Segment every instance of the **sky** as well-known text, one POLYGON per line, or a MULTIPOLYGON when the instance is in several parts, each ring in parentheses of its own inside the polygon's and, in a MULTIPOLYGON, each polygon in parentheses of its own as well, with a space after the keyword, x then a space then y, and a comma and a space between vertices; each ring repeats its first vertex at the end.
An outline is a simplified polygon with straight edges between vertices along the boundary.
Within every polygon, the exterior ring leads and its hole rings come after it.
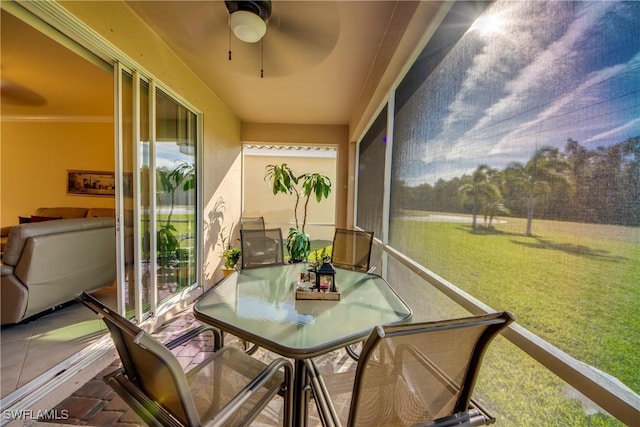
MULTIPOLYGON (((171 170, 181 163, 194 164, 195 162, 195 156, 192 154, 185 154, 181 152, 178 142, 166 141, 161 141, 163 142, 155 145, 156 155, 156 168, 164 168, 171 170)), ((142 153, 143 158, 148 159, 149 157, 149 145, 148 142, 143 144, 142 153)))
POLYGON ((497 0, 475 23, 420 87, 417 94, 405 104, 395 118, 394 153, 402 158, 404 167, 398 169, 396 178, 412 186, 470 174, 480 163, 501 169, 513 161, 526 162, 539 147, 551 146, 563 149, 569 137, 589 149, 615 144, 640 134, 640 1, 557 1, 547 2, 503 1, 497 0))

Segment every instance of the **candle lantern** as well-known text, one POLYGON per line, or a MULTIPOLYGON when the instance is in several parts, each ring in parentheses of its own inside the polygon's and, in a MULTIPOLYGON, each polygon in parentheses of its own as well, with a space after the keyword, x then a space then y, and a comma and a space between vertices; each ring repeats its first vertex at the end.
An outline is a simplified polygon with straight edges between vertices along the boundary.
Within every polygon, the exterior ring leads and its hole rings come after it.
POLYGON ((335 276, 336 272, 332 265, 328 262, 324 262, 321 266, 316 272, 316 287, 319 291, 330 292, 336 292, 337 290, 335 280, 335 276))

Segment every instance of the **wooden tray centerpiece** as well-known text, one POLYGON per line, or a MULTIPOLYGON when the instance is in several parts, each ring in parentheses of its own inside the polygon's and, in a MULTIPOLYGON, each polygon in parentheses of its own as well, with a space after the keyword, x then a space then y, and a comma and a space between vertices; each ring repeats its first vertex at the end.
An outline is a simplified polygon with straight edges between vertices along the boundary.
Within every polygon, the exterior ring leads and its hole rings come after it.
POLYGON ((307 273, 302 273, 296 289, 296 300, 323 300, 336 301, 340 300, 340 293, 335 281, 335 270, 329 262, 323 262, 322 266, 316 270, 312 270, 307 273))

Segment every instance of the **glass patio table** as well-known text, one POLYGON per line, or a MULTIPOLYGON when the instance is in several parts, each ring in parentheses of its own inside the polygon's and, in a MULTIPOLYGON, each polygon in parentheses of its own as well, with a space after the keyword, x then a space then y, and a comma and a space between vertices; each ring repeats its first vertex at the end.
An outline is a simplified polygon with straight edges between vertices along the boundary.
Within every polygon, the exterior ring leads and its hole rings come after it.
POLYGON ((306 425, 307 411, 305 396, 306 374, 303 359, 315 357, 360 341, 367 337, 376 325, 407 321, 412 315, 411 310, 384 279, 377 275, 340 269, 336 269, 335 281, 341 294, 339 301, 317 300, 296 300, 295 291, 300 273, 306 271, 307 265, 300 263, 240 270, 230 275, 199 298, 194 305, 194 314, 197 319, 287 358, 294 359, 294 425, 306 425))

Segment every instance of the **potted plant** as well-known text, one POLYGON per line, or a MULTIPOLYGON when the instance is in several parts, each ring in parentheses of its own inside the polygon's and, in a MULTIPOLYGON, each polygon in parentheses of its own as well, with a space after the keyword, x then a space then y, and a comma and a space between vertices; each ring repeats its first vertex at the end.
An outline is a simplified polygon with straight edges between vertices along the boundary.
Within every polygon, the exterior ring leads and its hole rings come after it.
POLYGON ((157 229, 158 266, 163 267, 171 267, 177 262, 177 252, 179 248, 179 243, 176 234, 176 228, 170 223, 166 223, 157 229))
POLYGON ((309 201, 313 195, 318 203, 327 198, 331 191, 331 182, 330 178, 319 173, 307 173, 297 176, 286 163, 279 165, 267 165, 264 179, 270 183, 274 195, 279 193, 288 194, 295 194, 296 199, 294 208, 295 228, 290 226, 285 245, 291 262, 299 262, 307 259, 310 252, 310 237, 305 231, 309 201), (299 226, 298 213, 298 208, 302 197, 304 200, 302 226, 299 226))
MULTIPOLYGON (((222 254, 224 261, 223 273, 225 276, 231 273, 232 271, 237 270, 237 266, 241 256, 242 252, 239 248, 235 248, 231 246, 230 241, 231 233, 231 229, 229 232, 229 237, 224 235, 225 228, 220 233, 221 244, 224 249, 222 254)), ((233 226, 230 228, 233 229, 233 226)))
POLYGON ((176 286, 177 280, 177 271, 179 263, 178 258, 179 243, 176 234, 176 229, 171 223, 166 223, 157 229, 157 261, 158 265, 157 274, 159 284, 163 288, 176 286))
POLYGON ((225 261, 224 266, 226 269, 233 270, 237 269, 237 265, 242 254, 241 249, 235 248, 230 247, 223 252, 223 257, 225 261))
POLYGON ((177 281, 179 287, 189 286, 196 280, 195 261, 192 248, 185 248, 181 247, 176 250, 177 256, 178 269, 177 272, 177 281))

